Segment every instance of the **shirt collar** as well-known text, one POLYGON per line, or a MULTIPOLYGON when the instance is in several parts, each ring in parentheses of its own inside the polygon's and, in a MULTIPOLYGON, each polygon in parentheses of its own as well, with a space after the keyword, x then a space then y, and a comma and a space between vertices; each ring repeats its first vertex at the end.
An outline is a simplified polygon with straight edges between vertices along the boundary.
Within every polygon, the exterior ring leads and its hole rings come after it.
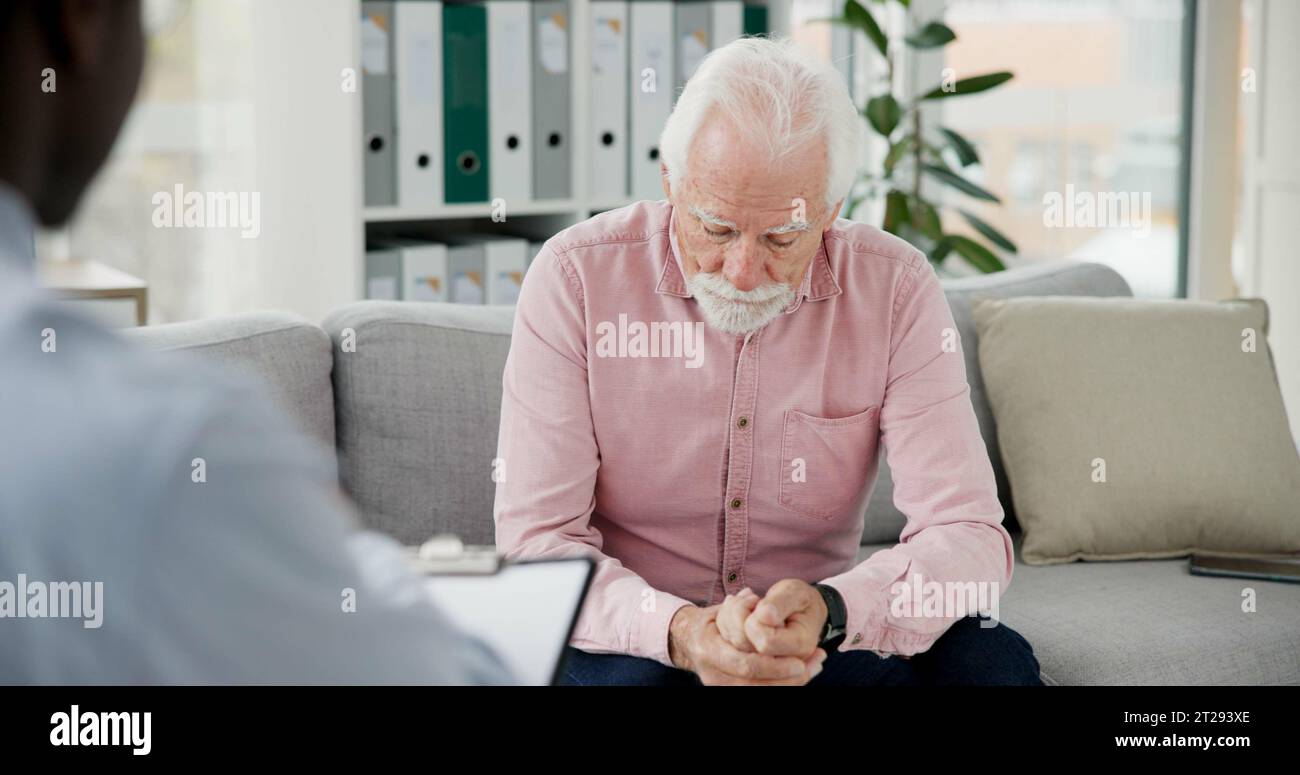
POLYGON ((26 201, 16 190, 0 180, 0 264, 13 264, 30 271, 34 266, 34 244, 35 222, 33 213, 26 201))
MULTIPOLYGON (((842 292, 832 272, 826 250, 826 241, 823 233, 817 252, 806 271, 799 291, 784 313, 789 314, 797 310, 805 298, 812 302, 836 296, 842 292)), ((681 262, 681 252, 678 245, 675 226, 677 210, 670 204, 668 231, 672 260, 666 261, 655 292, 685 298, 693 297, 684 280, 684 272, 681 262)))

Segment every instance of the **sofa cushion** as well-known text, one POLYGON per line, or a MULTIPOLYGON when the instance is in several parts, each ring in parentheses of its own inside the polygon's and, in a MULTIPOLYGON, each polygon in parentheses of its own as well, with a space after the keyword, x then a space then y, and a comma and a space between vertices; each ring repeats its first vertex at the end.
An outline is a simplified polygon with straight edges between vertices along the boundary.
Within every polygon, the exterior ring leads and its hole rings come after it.
POLYGON ((128 329, 123 332, 129 339, 149 349, 184 351, 214 360, 226 368, 233 368, 267 386, 269 397, 276 402, 309 438, 318 442, 331 461, 335 459, 334 401, 330 376, 332 364, 329 339, 321 329, 300 317, 284 313, 249 313, 197 321, 128 329))
POLYGON ((334 377, 340 481, 359 506, 366 526, 388 533, 404 543, 419 543, 440 532, 456 533, 467 543, 494 543, 492 462, 496 452, 504 366, 509 348, 514 308, 433 303, 373 302, 351 304, 332 313, 322 324, 336 344, 334 377), (349 334, 355 347, 346 347, 349 334))
POLYGON ((1266 338, 1269 308, 1262 300, 1108 299, 1047 296, 980 302, 974 308, 989 398, 998 422, 999 439, 1025 541, 1025 559, 1032 564, 1093 560, 1155 559, 1185 556, 1195 552, 1255 555, 1300 554, 1300 464, 1266 338))
MULTIPOLYGON (((1009 487, 997 441, 997 434, 978 360, 978 339, 972 314, 973 301, 984 298, 994 299, 1033 295, 1088 296, 1131 296, 1131 290, 1125 280, 1112 268, 1101 264, 1077 262, 1053 262, 1032 264, 998 273, 943 281, 942 286, 952 312, 963 351, 972 403, 995 475, 1000 500, 1007 516, 1005 523, 1010 530, 1016 528, 1009 487)), ((882 451, 877 481, 865 510, 863 544, 897 541, 907 519, 893 504, 893 483, 886 452, 882 451)))
MULTIPOLYGON (((999 602, 999 619, 1022 635, 1034 649, 1046 682, 1061 685, 1215 685, 1234 684, 1297 685, 1300 679, 1300 589, 1289 583, 1191 575, 1187 559, 1110 562, 1078 562, 1066 565, 1028 566, 1021 561, 1021 534, 1015 534, 1016 561, 1012 579, 999 602), (1256 611, 1243 611, 1244 593, 1253 589, 1256 611)), ((860 561, 893 544, 864 546, 857 557, 860 561)))

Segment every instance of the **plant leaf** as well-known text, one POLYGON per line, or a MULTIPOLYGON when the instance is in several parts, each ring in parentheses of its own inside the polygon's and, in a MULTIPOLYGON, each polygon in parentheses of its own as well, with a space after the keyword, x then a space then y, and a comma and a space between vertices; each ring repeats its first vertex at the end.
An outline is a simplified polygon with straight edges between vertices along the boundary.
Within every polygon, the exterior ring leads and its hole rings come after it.
POLYGON ((886 36, 868 9, 856 0, 845 0, 843 17, 846 23, 860 30, 871 40, 882 56, 887 56, 888 41, 886 36))
POLYGON ((971 213, 965 210, 958 210, 973 228, 995 245, 1011 253, 1018 253, 1018 249, 1015 243, 990 224, 971 213))
POLYGON ((901 108, 895 98, 889 94, 884 94, 873 98, 868 101, 864 111, 872 127, 881 135, 887 139, 897 126, 901 118, 901 108))
POLYGON ((896 190, 890 190, 886 196, 886 205, 883 223, 882 227, 884 231, 897 235, 900 226, 908 223, 910 219, 906 195, 896 190))
POLYGON ((966 167, 980 162, 979 157, 973 145, 965 138, 951 129, 940 127, 939 131, 945 138, 949 146, 954 149, 962 166, 966 167))
POLYGON ((931 240, 938 240, 943 238, 941 220, 936 209, 930 204, 922 199, 911 197, 909 202, 913 223, 921 233, 931 240))
POLYGON ((916 138, 912 135, 907 135, 892 145, 885 158, 882 163, 883 172, 886 177, 892 175, 894 169, 900 159, 914 147, 916 138))
POLYGON ((1000 203, 999 197, 974 183, 963 178, 948 169, 931 164, 921 164, 922 170, 938 180, 971 196, 982 200, 1000 203))
POLYGON ((936 242, 929 255, 931 262, 940 265, 951 251, 953 246, 951 239, 946 235, 936 242))
POLYGON ((1005 270, 1005 266, 1000 259, 984 246, 968 238, 958 235, 947 235, 946 239, 950 240, 953 248, 974 267, 985 273, 991 273, 1005 270))
POLYGON ((938 21, 928 23, 912 34, 905 37, 907 43, 918 49, 928 49, 941 47, 956 39, 956 34, 947 26, 938 21))
POLYGON ((920 99, 925 100, 938 99, 977 93, 991 89, 1013 78, 1013 73, 1004 71, 957 80, 950 91, 946 91, 940 86, 923 95, 920 99))

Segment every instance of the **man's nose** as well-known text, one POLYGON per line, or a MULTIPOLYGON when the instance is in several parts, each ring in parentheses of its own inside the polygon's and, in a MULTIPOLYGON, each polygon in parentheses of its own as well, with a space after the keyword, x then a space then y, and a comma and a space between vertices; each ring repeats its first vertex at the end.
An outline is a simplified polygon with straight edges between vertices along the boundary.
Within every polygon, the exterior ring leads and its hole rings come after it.
POLYGON ((764 263, 761 258, 756 244, 747 240, 739 240, 728 252, 724 262, 723 275, 738 291, 747 292, 763 285, 766 281, 764 274, 764 263))

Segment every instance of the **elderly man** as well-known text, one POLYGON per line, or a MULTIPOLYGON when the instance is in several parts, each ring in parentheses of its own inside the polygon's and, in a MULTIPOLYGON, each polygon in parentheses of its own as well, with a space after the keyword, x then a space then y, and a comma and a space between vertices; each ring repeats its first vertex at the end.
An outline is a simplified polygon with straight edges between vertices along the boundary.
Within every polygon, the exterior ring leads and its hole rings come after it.
POLYGON ((512 559, 594 554, 598 572, 572 639, 566 678, 576 684, 781 684, 1040 683, 1038 664, 1024 638, 988 618, 897 605, 911 585, 982 585, 998 593, 1012 577, 1013 551, 972 407, 954 323, 935 274, 919 250, 872 227, 835 218, 855 176, 858 116, 839 75, 786 42, 746 37, 711 53, 685 88, 661 136, 666 201, 638 203, 596 216, 551 238, 534 262, 520 296, 505 377, 498 455, 505 462, 495 504, 498 546, 512 559), (886 442, 896 483, 895 502, 909 518, 899 544, 856 565, 863 503, 871 490, 881 442, 886 442))

